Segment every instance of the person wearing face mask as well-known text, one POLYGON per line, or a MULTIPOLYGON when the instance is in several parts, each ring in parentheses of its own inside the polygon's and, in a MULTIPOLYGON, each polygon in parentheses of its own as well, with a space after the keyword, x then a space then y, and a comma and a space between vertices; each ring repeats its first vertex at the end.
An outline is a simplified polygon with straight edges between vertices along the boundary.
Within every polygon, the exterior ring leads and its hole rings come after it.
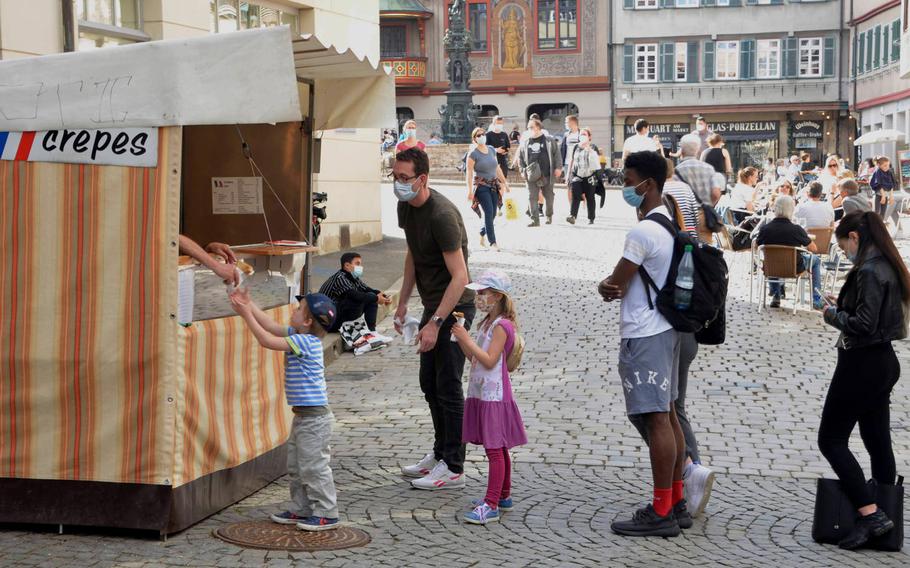
POLYGON ((568 165, 574 149, 580 141, 580 134, 579 121, 577 115, 568 115, 565 119, 564 123, 565 129, 560 145, 560 151, 562 158, 563 170, 566 176, 566 181, 569 182, 570 173, 569 175, 568 165))
POLYGON ((910 300, 910 273, 880 217, 873 211, 850 213, 842 219, 835 232, 838 244, 854 265, 834 304, 824 310, 824 321, 840 331, 837 347, 837 363, 823 408, 818 437, 818 447, 838 477, 842 487, 859 515, 851 533, 839 543, 841 548, 853 550, 863 547, 870 539, 884 534, 893 529, 894 523, 875 505, 875 487, 867 478, 849 447, 850 434, 858 423, 862 441, 870 456, 872 479, 878 484, 894 484, 896 472, 890 429, 890 394, 900 375, 900 366, 891 341, 907 337, 907 324, 903 315, 910 300))
POLYGON ((585 200, 589 225, 594 223, 596 207, 595 200, 595 189, 594 176, 600 168, 599 156, 596 147, 591 141, 591 131, 588 127, 580 130, 579 142, 573 149, 573 154, 569 157, 568 168, 568 176, 570 180, 571 204, 571 212, 566 222, 574 225, 580 208, 581 199, 585 200))
POLYGON ((478 206, 483 210, 484 224, 480 231, 480 243, 482 247, 486 247, 486 238, 489 238, 490 245, 494 250, 499 251, 494 226, 497 208, 502 200, 502 189, 509 191, 508 183, 498 163, 494 150, 486 144, 486 136, 482 128, 475 128, 471 135, 475 146, 468 154, 466 161, 466 179, 468 195, 468 199, 474 207, 478 206))
POLYGON ((492 121, 490 130, 485 133, 485 144, 494 149, 499 166, 505 176, 507 176, 509 171, 509 153, 511 146, 510 138, 508 133, 504 132, 504 122, 502 116, 495 116, 492 121))
MULTIPOLYGON (((554 193, 554 186, 556 179, 562 176, 562 161, 558 146, 553 138, 544 133, 541 121, 532 118, 528 123, 529 137, 522 141, 519 150, 519 164, 522 177, 526 180, 529 193, 529 204, 538 203, 538 198, 542 194, 546 204, 546 224, 552 224, 554 193)), ((539 210, 532 206, 530 211, 532 220, 528 227, 540 227, 539 210)))
POLYGON ((391 305, 392 299, 379 290, 370 288, 363 280, 363 264, 361 254, 354 252, 348 252, 341 255, 341 269, 324 282, 318 291, 331 299, 337 307, 338 314, 328 332, 337 332, 343 323, 356 320, 363 315, 369 330, 375 332, 378 309, 378 305, 391 305))
POLYGON ((407 120, 403 127, 402 140, 396 145, 396 152, 401 152, 408 149, 416 147, 421 150, 425 150, 425 144, 417 138, 417 126, 415 120, 407 120))
POLYGON ((629 536, 679 536, 681 528, 690 528, 693 522, 684 497, 683 473, 686 454, 685 438, 677 416, 674 403, 678 396, 678 377, 680 354, 680 336, 660 311, 649 306, 650 292, 638 271, 642 267, 661 289, 668 276, 673 257, 674 239, 663 223, 673 219, 662 201, 662 192, 667 175, 667 164, 663 156, 653 151, 631 153, 625 160, 623 197, 627 204, 640 211, 643 218, 627 235, 622 256, 611 275, 599 284, 598 291, 605 301, 621 299, 620 324, 619 377, 628 415, 644 423, 648 438, 654 491, 652 503, 636 511, 630 520, 612 522, 611 529, 618 534, 629 536), (660 221, 656 216, 663 216, 667 221, 660 221))
POLYGON ((464 487, 465 481, 463 470, 465 448, 462 442, 462 424, 464 405, 462 383, 465 355, 455 342, 451 341, 451 329, 456 320, 452 312, 457 311, 464 315, 464 325, 470 327, 475 314, 474 292, 464 287, 469 283, 468 260, 468 240, 460 211, 454 204, 429 186, 429 160, 426 153, 415 147, 397 154, 392 174, 394 192, 399 201, 397 212, 399 225, 405 232, 407 250, 399 302, 394 319, 396 332, 402 333, 408 311, 408 301, 416 285, 424 310, 417 339, 420 356, 419 383, 429 407, 435 434, 434 449, 416 463, 401 468, 403 476, 415 478, 411 485, 417 489, 436 490, 464 487))
POLYGON ((703 152, 710 148, 709 147, 708 139, 713 133, 708 127, 706 119, 702 116, 696 116, 696 128, 690 133, 699 137, 701 145, 696 155, 701 156, 703 152))

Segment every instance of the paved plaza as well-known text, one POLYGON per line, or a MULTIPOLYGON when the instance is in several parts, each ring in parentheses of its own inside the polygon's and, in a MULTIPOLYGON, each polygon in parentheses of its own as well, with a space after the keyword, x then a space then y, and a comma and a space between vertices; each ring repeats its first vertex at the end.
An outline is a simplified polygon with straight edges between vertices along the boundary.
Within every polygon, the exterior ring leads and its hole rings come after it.
MULTIPOLYGON (((813 543, 810 534, 816 477, 832 475, 815 442, 823 398, 834 366, 836 332, 823 324, 817 311, 757 310, 748 301, 748 257, 728 259, 733 269, 726 344, 701 348, 690 373, 688 408, 706 465, 719 472, 707 513, 677 539, 632 539, 612 534, 608 525, 618 517, 625 517, 650 498, 651 476, 644 446, 626 417, 617 372, 619 303, 605 304, 596 294, 596 283, 609 273, 620 255, 624 234, 634 221, 633 211, 612 191, 594 226, 565 223, 568 207, 564 191, 558 193, 555 225, 528 230, 525 220, 498 223, 501 253, 478 249, 479 219, 469 211, 461 185, 443 191, 462 206, 471 241, 471 271, 493 266, 511 274, 527 347, 522 369, 513 376, 514 392, 527 426, 529 445, 514 449, 513 509, 500 522, 480 528, 460 522, 470 500, 484 494, 486 465, 482 449, 469 446, 466 489, 426 493, 415 490, 398 474, 400 465, 418 460, 432 445, 430 417, 418 386, 416 348, 396 342, 388 349, 356 358, 347 354, 328 368, 330 399, 336 418, 332 461, 343 520, 369 532, 373 541, 364 548, 312 554, 243 550, 211 537, 212 530, 226 523, 266 517, 288 499, 285 479, 164 542, 146 535, 115 535, 90 531, 68 533, 0 531, 0 566, 360 566, 908 566, 908 554, 851 553, 813 543)), ((910 472, 910 407, 906 378, 895 388, 891 415, 899 474, 910 472)), ((385 194, 386 234, 401 237, 394 224, 393 202, 385 194)), ((910 370, 910 352, 904 342, 896 345, 903 369, 910 370)), ((390 335, 392 322, 387 318, 379 331, 390 335)), ((411 302, 412 313, 420 311, 415 297, 411 302)))

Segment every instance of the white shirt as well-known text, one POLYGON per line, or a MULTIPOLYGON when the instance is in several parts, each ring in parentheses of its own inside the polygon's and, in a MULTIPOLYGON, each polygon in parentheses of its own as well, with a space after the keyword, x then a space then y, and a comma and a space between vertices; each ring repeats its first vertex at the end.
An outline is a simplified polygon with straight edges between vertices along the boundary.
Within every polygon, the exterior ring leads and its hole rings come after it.
MULTIPOLYGON (((641 220, 627 235, 624 246, 623 258, 637 265, 643 266, 656 285, 661 287, 665 284, 672 259, 674 239, 664 227, 653 221, 641 220)), ((652 310, 648 304, 645 285, 640 275, 636 274, 632 279, 621 302, 621 338, 626 339, 650 337, 673 328, 655 306, 652 310)), ((661 205, 648 212, 648 214, 659 213, 671 218, 666 206, 661 205)), ((656 294, 652 289, 647 292, 651 298, 652 302, 656 302, 656 294)))
POLYGON ((787 170, 787 174, 786 176, 791 182, 795 182, 799 178, 800 170, 800 165, 791 163, 787 170))
POLYGON ((817 180, 822 186, 825 194, 831 194, 832 189, 838 178, 834 175, 831 174, 825 169, 818 175, 817 180))
MULTIPOLYGON (((623 148, 623 154, 645 151, 658 151, 657 143, 650 137, 639 134, 635 134, 624 141, 623 148)), ((662 153, 662 146, 660 150, 662 153)))
POLYGON ((830 202, 814 201, 810 199, 796 207, 794 215, 794 219, 806 218, 806 228, 826 228, 831 226, 835 219, 835 214, 830 202))
POLYGON ((730 198, 729 207, 736 209, 746 209, 748 203, 752 202, 755 190, 752 186, 739 182, 734 187, 731 193, 730 198))

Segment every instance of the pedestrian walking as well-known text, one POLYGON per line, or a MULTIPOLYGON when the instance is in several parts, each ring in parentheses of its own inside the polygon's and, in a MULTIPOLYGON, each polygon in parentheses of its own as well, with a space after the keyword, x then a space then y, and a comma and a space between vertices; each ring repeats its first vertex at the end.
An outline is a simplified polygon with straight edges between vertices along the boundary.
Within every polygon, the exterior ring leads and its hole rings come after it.
POLYGON ((487 239, 494 250, 499 251, 494 225, 497 209, 502 201, 502 191, 509 191, 507 181, 503 172, 499 166, 495 150, 486 144, 486 134, 483 129, 478 127, 472 133, 474 147, 468 154, 466 161, 466 179, 468 195, 468 199, 473 208, 482 209, 484 224, 480 231, 480 246, 485 248, 487 239))
POLYGON ((663 147, 650 137, 650 127, 649 122, 645 119, 637 119, 633 126, 636 133, 625 140, 623 144, 623 149, 622 156, 623 162, 631 154, 636 152, 647 151, 663 152, 663 147))
POLYGON ((691 527, 692 521, 684 496, 683 472, 685 461, 685 439, 673 404, 678 396, 678 376, 680 353, 679 335, 659 310, 649 308, 649 301, 654 302, 639 272, 642 267, 659 287, 663 289, 673 256, 674 239, 660 222, 648 218, 660 215, 670 219, 670 213, 663 204, 661 195, 667 175, 667 165, 664 157, 654 151, 631 153, 625 163, 623 197, 627 203, 641 212, 643 219, 627 234, 623 255, 610 276, 600 283, 598 290, 606 302, 622 298, 620 310, 620 330, 619 373, 628 416, 641 415, 647 432, 654 489, 652 503, 636 511, 629 521, 614 521, 610 527, 616 533, 629 536, 678 536, 681 528, 691 527))
POLYGON ((689 133, 692 135, 698 136, 700 143, 699 149, 696 155, 700 156, 703 152, 709 148, 708 138, 713 132, 708 126, 706 119, 702 116, 696 116, 696 129, 689 133))
POLYGON ((571 203, 570 216, 566 219, 568 223, 575 224, 581 201, 585 201, 587 213, 588 223, 593 224, 595 219, 596 209, 595 197, 596 175, 600 168, 600 158, 595 145, 591 142, 592 132, 589 127, 580 130, 579 143, 573 147, 572 155, 569 157, 567 175, 570 181, 571 203))
POLYGON ((513 396, 507 362, 516 342, 517 324, 516 310, 511 295, 512 285, 507 275, 498 271, 487 271, 467 287, 476 291, 475 304, 477 310, 485 315, 478 328, 476 341, 472 339, 466 327, 455 324, 452 332, 463 352, 472 362, 463 422, 463 442, 484 446, 489 465, 487 491, 483 499, 477 499, 472 502, 473 510, 464 515, 465 523, 482 524, 498 521, 502 513, 511 509, 513 505, 511 494, 511 464, 510 449, 528 443, 521 415, 513 396))
POLYGON ((680 160, 676 167, 675 176, 691 187, 702 203, 716 205, 722 194, 722 187, 726 185, 723 179, 720 184, 714 182, 717 173, 712 166, 699 160, 700 150, 700 141, 698 136, 690 134, 682 137, 679 144, 680 160))
POLYGON ((870 456, 872 479, 881 484, 895 484, 896 469, 890 429, 890 394, 900 375, 900 366, 891 341, 907 337, 907 324, 903 315, 910 300, 910 273, 879 215, 871 212, 852 212, 842 219, 835 232, 838 244, 854 265, 836 301, 836 305, 824 309, 824 321, 840 331, 837 347, 837 363, 824 404, 818 437, 818 447, 836 474, 859 517, 851 533, 839 543, 841 549, 858 549, 870 540, 893 529, 894 523, 876 506, 873 486, 867 484, 865 475, 849 447, 850 434, 858 423, 863 443, 870 456))
POLYGON ((297 297, 299 305, 290 318, 290 327, 277 323, 251 300, 248 288, 241 288, 230 295, 232 308, 241 316, 260 345, 266 349, 285 352, 285 395, 294 415, 287 444, 287 461, 290 495, 296 508, 269 516, 272 521, 281 524, 293 524, 299 529, 309 531, 323 531, 338 528, 337 496, 330 464, 330 441, 334 417, 328 404, 322 341, 337 316, 336 307, 330 298, 322 294, 311 294, 297 297))
POLYGON ((417 338, 420 361, 419 379, 421 388, 429 407, 435 435, 433 450, 415 464, 402 467, 402 475, 414 478, 412 486, 419 489, 434 490, 464 487, 465 482, 463 473, 464 447, 461 440, 464 403, 462 385, 465 357, 460 348, 451 339, 451 329, 456 320, 452 313, 457 310, 463 314, 465 325, 470 326, 475 314, 474 292, 464 287, 469 283, 467 236, 458 207, 429 186, 430 163, 426 153, 415 147, 398 154, 393 168, 394 192, 399 201, 397 213, 399 225, 405 232, 407 250, 399 304, 394 317, 395 331, 402 333, 408 311, 407 302, 416 286, 424 309, 417 338))
POLYGON ((532 220, 528 227, 540 227, 540 212, 534 205, 542 194, 546 204, 546 224, 552 224, 555 180, 562 176, 562 162, 558 146, 555 140, 543 131, 541 120, 531 118, 528 123, 529 136, 521 142, 519 153, 519 163, 522 176, 526 181, 529 193, 529 207, 532 220))
POLYGON ((579 144, 581 134, 578 117, 575 115, 567 115, 564 122, 565 130, 560 145, 560 151, 562 158, 562 169, 566 176, 566 183, 569 181, 568 165, 575 147, 579 144))
POLYGON ((873 203, 875 207, 875 211, 884 219, 889 205, 893 205, 894 201, 894 190, 898 185, 890 166, 890 159, 884 156, 878 158, 876 163, 877 168, 872 175, 869 183, 870 187, 874 193, 873 203))
POLYGON ((700 154, 700 160, 707 163, 713 167, 715 171, 726 176, 733 172, 731 160, 729 153, 724 147, 724 141, 722 135, 715 133, 711 133, 707 138, 708 148, 700 154))
POLYGON ((507 178, 509 170, 509 152, 511 145, 510 137, 503 129, 504 122, 502 117, 498 115, 492 118, 491 129, 485 133, 485 141, 486 145, 494 149, 499 166, 503 174, 507 178))

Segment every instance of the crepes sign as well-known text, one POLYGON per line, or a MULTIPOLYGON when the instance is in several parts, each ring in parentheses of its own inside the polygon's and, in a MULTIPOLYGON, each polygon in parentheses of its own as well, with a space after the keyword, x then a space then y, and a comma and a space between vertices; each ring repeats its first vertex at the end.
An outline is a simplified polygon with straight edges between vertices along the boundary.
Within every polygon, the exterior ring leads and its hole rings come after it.
POLYGON ((0 132, 0 159, 7 160, 144 167, 153 167, 157 166, 158 148, 158 128, 117 128, 115 129, 70 129, 29 132, 0 132))

